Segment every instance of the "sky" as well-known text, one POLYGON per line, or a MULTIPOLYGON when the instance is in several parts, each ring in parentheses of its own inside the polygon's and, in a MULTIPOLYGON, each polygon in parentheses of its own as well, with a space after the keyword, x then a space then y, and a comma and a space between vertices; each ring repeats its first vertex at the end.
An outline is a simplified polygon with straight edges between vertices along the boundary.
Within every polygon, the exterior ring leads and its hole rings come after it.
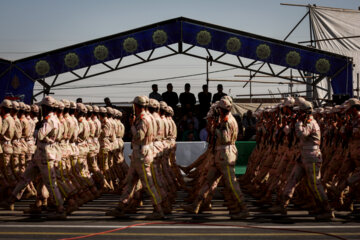
MULTIPOLYGON (((360 1, 356 0, 315 0, 311 1, 295 0, 185 0, 180 1, 164 0, 134 0, 130 1, 114 0, 30 0, 0 0, 0 58, 14 60, 78 43, 114 34, 153 23, 182 16, 202 21, 282 40, 296 24, 306 14, 306 8, 283 6, 279 3, 306 4, 316 4, 320 6, 354 9, 358 9, 360 1)), ((205 62, 185 56, 180 55, 103 75, 67 85, 68 88, 97 85, 104 83, 108 84, 159 79, 193 74, 204 73, 206 69, 205 62)), ((113 102, 129 102, 137 95, 147 95, 151 90, 151 83, 122 86, 80 89, 54 90, 55 98, 67 98, 71 100, 82 97, 85 102, 102 102, 103 98, 107 96, 111 98, 113 102)), ((174 86, 174 90, 179 93, 183 91, 184 83, 189 82, 192 86, 191 91, 197 95, 205 81, 205 75, 195 77, 156 81, 160 94, 166 90, 166 83, 171 82, 174 86)), ((288 41, 296 43, 309 40, 309 22, 307 18, 291 36, 288 41)), ((260 84, 252 84, 253 92, 259 93, 278 92, 288 92, 288 85, 260 84)), ((249 93, 249 86, 243 88, 243 83, 227 83, 223 83, 225 92, 233 96, 249 93)), ((235 74, 250 74, 241 70, 234 70, 210 74, 210 78, 223 79, 234 79, 235 74)), ((227 66, 213 64, 208 71, 216 71, 230 68, 227 66)), ((215 93, 218 82, 210 82, 210 91, 215 93)), ((302 90, 302 86, 296 86, 294 90, 302 90)), ((40 89, 39 85, 35 83, 35 89, 40 89)))

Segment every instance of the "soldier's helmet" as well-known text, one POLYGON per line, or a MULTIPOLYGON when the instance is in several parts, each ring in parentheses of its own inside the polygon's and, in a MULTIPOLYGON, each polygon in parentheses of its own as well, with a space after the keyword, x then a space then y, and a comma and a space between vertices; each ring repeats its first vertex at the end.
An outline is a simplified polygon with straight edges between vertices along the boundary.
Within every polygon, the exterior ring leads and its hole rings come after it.
POLYGON ((57 101, 58 105, 58 107, 60 110, 64 110, 65 108, 65 104, 63 102, 59 101, 57 101))
POLYGON ((1 104, 0 107, 4 107, 10 109, 12 109, 13 105, 11 100, 5 99, 4 99, 1 104))
POLYGON ((30 112, 31 110, 31 109, 30 105, 27 105, 26 103, 25 108, 25 112, 30 112))
POLYGON ((167 106, 166 110, 167 108, 167 113, 171 115, 169 116, 174 116, 174 112, 172 107, 171 106, 167 106))
POLYGON ((220 99, 224 99, 229 101, 231 105, 232 103, 233 105, 233 101, 232 97, 231 97, 227 95, 224 96, 220 99))
POLYGON ((107 113, 111 115, 114 115, 114 109, 110 107, 106 107, 107 113))
POLYGON ((149 103, 150 101, 148 97, 144 95, 144 96, 141 97, 145 98, 146 104, 146 106, 149 106, 149 103))
POLYGON ((58 109, 59 107, 59 101, 55 99, 55 101, 54 108, 58 109))
POLYGON ((42 105, 48 106, 51 107, 55 107, 56 101, 52 96, 46 96, 46 98, 45 96, 39 104, 42 105))
POLYGON ((31 111, 37 113, 39 112, 39 108, 38 105, 34 104, 32 105, 31 106, 31 111))
POLYGON ((138 96, 134 98, 133 103, 138 105, 141 106, 146 107, 147 105, 147 101, 145 97, 143 96, 138 96))
POLYGON ((90 105, 86 105, 87 111, 89 112, 93 112, 93 107, 90 105))
POLYGON ((99 110, 100 113, 107 113, 107 109, 104 107, 100 107, 99 110))
POLYGON ((232 105, 229 101, 225 99, 221 99, 218 105, 219 107, 220 108, 230 111, 232 106, 232 105))
POLYGON ((354 106, 360 106, 360 101, 358 99, 354 98, 350 98, 347 103, 347 107, 345 111, 347 111, 354 106))
POLYGON ((306 101, 303 97, 297 97, 295 100, 295 104, 298 105, 299 105, 303 102, 307 102, 306 101))
POLYGON ((116 110, 117 112, 117 117, 121 118, 123 115, 123 114, 120 110, 116 110))
POLYGON ((93 111, 96 113, 98 113, 100 110, 98 106, 97 105, 93 105, 93 111))
POLYGON ((20 110, 26 111, 25 110, 26 107, 24 102, 19 102, 19 104, 20 110))
POLYGON ((159 109, 160 108, 160 104, 159 101, 158 101, 155 99, 150 98, 149 101, 149 107, 156 109, 159 109))
POLYGON ((77 107, 76 103, 74 101, 70 101, 70 109, 76 109, 77 107))
POLYGON ((160 101, 160 109, 164 111, 166 111, 166 107, 168 106, 166 102, 164 101, 160 101))
POLYGON ((291 97, 286 97, 288 98, 285 98, 284 102, 284 106, 291 107, 293 107, 295 103, 295 99, 291 97))
POLYGON ((87 113, 87 109, 83 103, 77 103, 77 109, 78 111, 83 113, 87 113))
POLYGON ((60 101, 64 104, 65 108, 70 108, 70 101, 66 99, 61 99, 60 101))
POLYGON ((16 110, 20 110, 20 104, 18 102, 14 101, 12 101, 12 108, 16 110))
POLYGON ((302 101, 304 102, 300 102, 299 106, 299 110, 306 111, 312 111, 313 109, 312 103, 308 101, 302 101))

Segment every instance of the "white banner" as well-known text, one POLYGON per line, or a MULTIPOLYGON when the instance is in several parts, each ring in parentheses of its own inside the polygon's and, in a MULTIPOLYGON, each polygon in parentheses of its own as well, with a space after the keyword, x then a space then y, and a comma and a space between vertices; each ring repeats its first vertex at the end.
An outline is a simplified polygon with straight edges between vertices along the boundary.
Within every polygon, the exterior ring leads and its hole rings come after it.
MULTIPOLYGON (((354 89, 357 87, 356 82, 357 76, 360 72, 360 11, 355 10, 315 7, 311 6, 310 8, 311 20, 316 41, 316 47, 320 49, 353 58, 353 62, 355 65, 353 72, 353 85, 354 89), (332 39, 334 40, 324 40, 326 39, 332 39), (335 38, 341 38, 339 39, 334 39, 335 38), (325 41, 318 41, 323 40, 325 41)), ((326 88, 327 84, 326 79, 319 85, 326 88)), ((319 96, 323 96, 320 92, 319 96)))

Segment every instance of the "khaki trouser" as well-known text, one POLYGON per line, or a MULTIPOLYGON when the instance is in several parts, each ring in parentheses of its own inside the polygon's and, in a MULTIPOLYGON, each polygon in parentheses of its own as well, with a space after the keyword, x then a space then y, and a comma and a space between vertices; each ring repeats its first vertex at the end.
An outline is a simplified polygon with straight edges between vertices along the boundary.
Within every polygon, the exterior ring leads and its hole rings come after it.
POLYGON ((235 145, 230 145, 222 148, 222 146, 216 150, 215 157, 215 164, 210 167, 207 176, 207 183, 202 187, 200 191, 199 196, 196 202, 206 199, 211 189, 215 189, 213 185, 216 182, 218 182, 218 179, 222 177, 226 187, 236 200, 239 205, 243 205, 244 204, 243 200, 243 196, 238 183, 236 179, 235 172, 235 164, 237 157, 237 150, 235 145))
POLYGON ((153 181, 151 170, 152 156, 152 148, 148 145, 141 147, 133 147, 133 151, 132 154, 130 167, 127 176, 125 180, 126 184, 122 192, 120 199, 121 203, 127 204, 129 201, 134 188, 140 179, 142 185, 148 194, 154 206, 158 206, 162 200, 160 196, 157 191, 153 181))
POLYGON ((320 171, 321 165, 321 153, 318 149, 313 151, 309 151, 306 154, 302 153, 302 162, 297 161, 293 169, 284 191, 283 195, 288 199, 292 198, 294 192, 296 187, 299 183, 303 177, 306 177, 306 181, 308 185, 312 191, 312 193, 319 202, 326 202, 327 204, 328 199, 321 182, 321 175, 320 171))
POLYGON ((43 182, 49 191, 50 195, 54 200, 55 206, 63 206, 63 199, 56 181, 56 177, 55 164, 57 154, 57 150, 54 144, 48 144, 40 143, 35 153, 34 160, 29 163, 24 173, 21 177, 12 194, 18 199, 20 199, 27 185, 33 180, 40 174, 43 182))

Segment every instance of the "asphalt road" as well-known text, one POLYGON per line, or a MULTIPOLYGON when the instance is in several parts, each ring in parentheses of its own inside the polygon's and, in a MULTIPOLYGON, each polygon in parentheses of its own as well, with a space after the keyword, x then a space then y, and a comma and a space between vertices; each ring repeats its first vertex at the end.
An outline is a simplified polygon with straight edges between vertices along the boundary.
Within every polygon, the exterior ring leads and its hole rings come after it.
POLYGON ((291 208, 287 216, 283 216, 266 213, 264 209, 254 204, 254 200, 249 197, 245 198, 250 207, 251 217, 244 221, 231 221, 226 208, 222 206, 223 201, 216 198, 213 202, 213 210, 198 216, 194 216, 186 213, 180 209, 181 200, 177 201, 172 215, 168 215, 165 221, 145 221, 144 216, 151 211, 150 201, 146 200, 138 213, 125 220, 119 220, 105 215, 105 211, 117 204, 118 196, 107 194, 98 199, 84 205, 80 210, 75 212, 64 221, 47 221, 44 215, 36 217, 22 214, 22 210, 26 209, 32 200, 18 202, 15 206, 16 212, 0 211, 0 239, 73 239, 82 236, 89 236, 85 239, 193 239, 201 240, 220 239, 290 239, 294 240, 301 239, 360 239, 360 216, 354 216, 349 217, 347 212, 336 212, 337 220, 330 222, 316 222, 313 216, 309 216, 307 211, 298 211, 291 208))

